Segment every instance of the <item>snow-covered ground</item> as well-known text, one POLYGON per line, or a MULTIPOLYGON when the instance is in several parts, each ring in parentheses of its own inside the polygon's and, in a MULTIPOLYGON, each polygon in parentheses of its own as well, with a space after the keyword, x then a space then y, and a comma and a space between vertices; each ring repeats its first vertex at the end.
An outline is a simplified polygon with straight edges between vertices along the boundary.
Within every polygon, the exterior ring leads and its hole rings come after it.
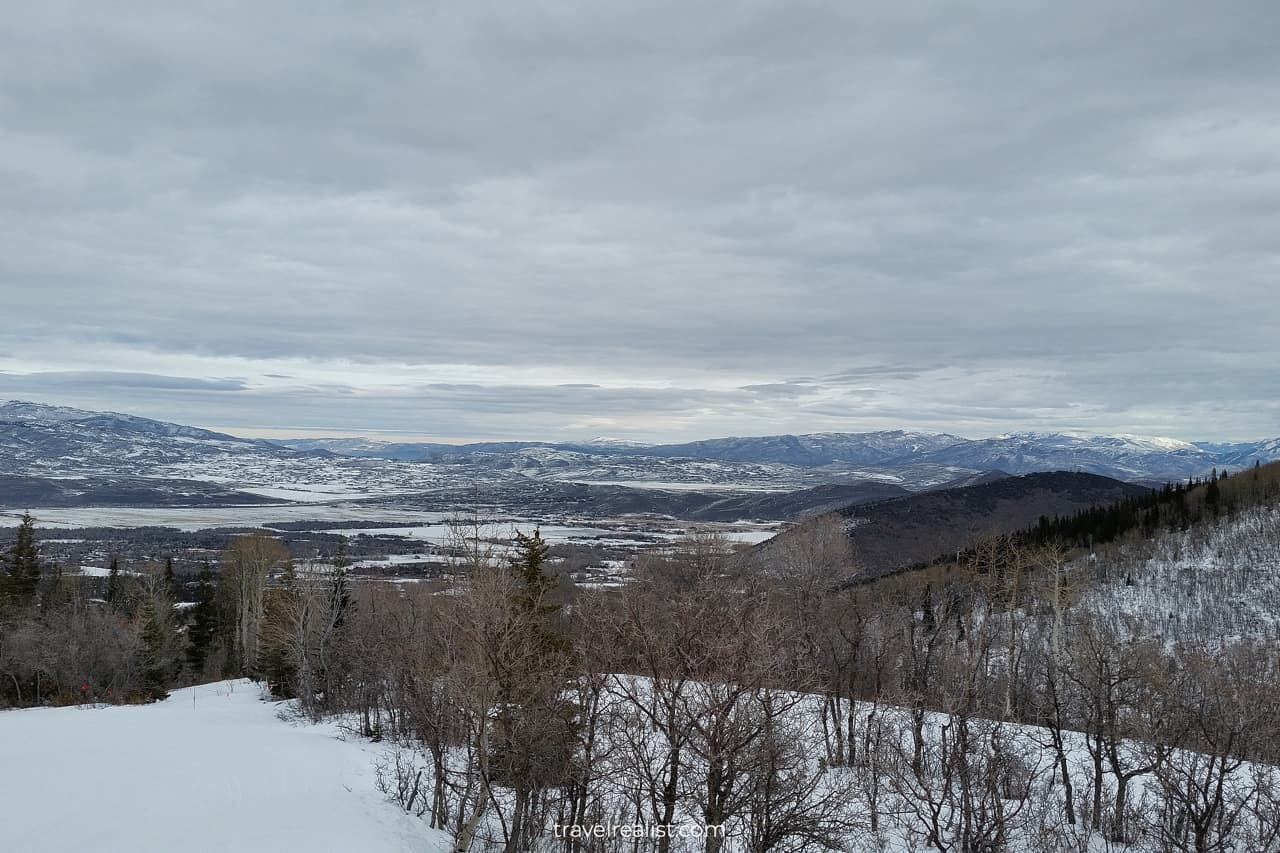
POLYGON ((784 493, 792 489, 791 485, 785 483, 760 485, 729 482, 722 483, 665 481, 655 480, 600 480, 576 479, 571 482, 594 486, 612 486, 665 491, 705 491, 711 489, 755 493, 784 493))
MULTIPOLYGON (((104 578, 110 576, 110 567, 105 567, 84 565, 77 567, 76 572, 86 577, 91 577, 104 578)), ((119 570, 122 575, 138 575, 139 573, 135 571, 125 570, 119 570)))
MULTIPOLYGON (((450 541, 449 515, 375 506, 365 503, 339 503, 280 506, 245 506, 198 508, 77 507, 40 509, 33 513, 42 528, 112 527, 117 528, 160 526, 192 531, 222 527, 254 527, 301 521, 328 522, 352 521, 351 528, 319 526, 315 529, 353 536, 361 534, 398 536, 433 543, 450 541), (387 526, 367 527, 364 522, 388 522, 387 526)), ((734 541, 754 544, 774 536, 783 525, 745 521, 684 523, 677 520, 565 519, 563 524, 535 518, 509 518, 486 525, 494 536, 511 536, 516 529, 529 531, 538 526, 544 539, 554 544, 571 543, 632 546, 638 539, 656 538, 669 541, 682 538, 694 530, 718 531, 734 541)), ((21 511, 0 511, 0 523, 16 523, 21 511)))
MULTIPOLYGON (((259 685, 241 679, 176 690, 167 701, 148 706, 47 708, 0 712, 0 827, 4 827, 3 851, 191 851, 422 852, 450 850, 450 836, 405 813, 377 789, 378 765, 386 765, 395 748, 345 736, 336 725, 291 722, 283 712, 289 704, 263 701, 259 685)), ((1051 849, 1134 851, 1150 846, 1109 846, 1083 828, 1060 827, 1054 819, 1060 792, 1049 780, 1052 763, 1047 733, 1032 726, 1002 724, 1005 746, 1024 759, 1038 791, 1024 818, 1012 822, 1011 851, 1048 850, 1030 842, 1030 834, 1052 830, 1060 845, 1051 849)), ((848 850, 925 850, 916 815, 900 803, 902 792, 880 777, 883 767, 861 765, 831 769, 819 792, 833 785, 846 791, 851 818, 868 814, 867 785, 882 787, 878 809, 884 822, 879 834, 849 829, 848 850)), ((786 714, 792 735, 815 756, 821 752, 817 722, 821 699, 795 694, 796 705, 786 714)), ((857 704, 858 730, 870 731, 873 710, 890 743, 903 738, 903 755, 909 753, 905 710, 857 704)), ((624 753, 604 749, 597 785, 608 797, 624 795, 634 783, 624 753)), ((1085 805, 1088 761, 1080 735, 1065 733, 1079 804, 1085 805)), ((647 680, 616 675, 605 701, 649 694, 647 680)), ((746 816, 740 815, 728 824, 728 850, 743 850, 746 816)), ((1143 810, 1148 778, 1134 779, 1133 805, 1143 810)), ((925 728, 933 742, 947 717, 931 713, 925 728)), ((1247 832, 1229 851, 1250 850, 1247 832)), ((695 823, 694 810, 677 814, 681 821, 695 823)), ((974 719, 975 731, 1000 725, 974 719)), ((1237 776, 1246 785, 1251 769, 1247 764, 1237 776)), ((689 755, 689 770, 697 771, 698 759, 689 755)), ((507 791, 498 790, 498 802, 507 803, 507 791)))
POLYGON ((1172 640, 1198 639, 1227 645, 1244 640, 1257 643, 1280 644, 1280 506, 1249 507, 1232 518, 1186 532, 1165 533, 1152 543, 1124 546, 1118 554, 1083 563, 1098 579, 1082 597, 1081 604, 1092 612, 1126 622, 1129 630, 1140 630, 1172 640))
MULTIPOLYGON (((112 527, 119 528, 162 526, 191 531, 221 527, 251 527, 298 521, 343 521, 362 522, 371 518, 420 523, 428 514, 403 510, 370 507, 365 504, 339 502, 327 504, 303 504, 283 506, 239 506, 194 508, 184 507, 100 507, 42 508, 31 511, 42 528, 112 527)), ((0 512, 4 518, 20 518, 21 510, 0 512)))
POLYGON ((144 706, 32 709, 0 712, 0 826, 4 827, 3 849, 15 851, 117 851, 135 853, 150 851, 275 851, 405 853, 448 849, 448 838, 407 815, 377 791, 373 762, 379 747, 352 738, 344 742, 334 725, 291 724, 277 716, 284 704, 261 701, 259 687, 245 680, 177 690, 165 702, 144 706))

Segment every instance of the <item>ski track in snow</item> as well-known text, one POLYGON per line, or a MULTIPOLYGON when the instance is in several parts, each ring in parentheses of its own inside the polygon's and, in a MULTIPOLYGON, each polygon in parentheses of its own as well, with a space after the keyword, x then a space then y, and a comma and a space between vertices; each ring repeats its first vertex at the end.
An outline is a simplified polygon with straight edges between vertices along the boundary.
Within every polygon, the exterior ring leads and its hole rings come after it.
POLYGON ((5 850, 77 853, 86 850, 127 853, 294 851, 346 853, 427 853, 449 849, 447 836, 406 815, 376 790, 373 762, 378 747, 353 739, 343 742, 335 725, 292 724, 276 716, 286 704, 262 701, 260 687, 245 680, 175 690, 166 701, 150 705, 0 711, 0 816, 5 850))

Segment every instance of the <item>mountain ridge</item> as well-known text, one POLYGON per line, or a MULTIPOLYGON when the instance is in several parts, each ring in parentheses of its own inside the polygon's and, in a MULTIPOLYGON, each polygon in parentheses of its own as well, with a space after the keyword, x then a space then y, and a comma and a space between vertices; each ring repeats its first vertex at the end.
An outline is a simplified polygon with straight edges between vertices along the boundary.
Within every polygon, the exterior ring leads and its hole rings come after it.
POLYGON ((873 498, 980 482, 996 473, 1014 476, 1042 471, 1077 471, 1150 486, 1280 458, 1280 439, 1219 444, 1133 436, 1084 436, 1055 433, 1013 433, 982 440, 908 430, 725 438, 666 445, 638 445, 607 438, 598 442, 481 442, 465 445, 381 441, 369 439, 253 439, 130 415, 14 401, 0 404, 0 473, 12 477, 0 492, 0 505, 22 505, 45 494, 48 500, 79 503, 101 494, 121 501, 150 494, 161 504, 190 499, 193 503, 234 501, 240 496, 307 502, 421 495, 428 506, 462 490, 481 491, 496 503, 514 509, 558 496, 574 504, 590 493, 585 505, 610 506, 627 513, 688 513, 689 518, 740 512, 746 517, 794 518, 832 507, 842 496, 873 498), (73 485, 55 480, 93 480, 73 485))
MULTIPOLYGON (((1148 488, 1093 474, 1076 472, 1050 471, 999 478, 969 486, 925 491, 861 504, 849 504, 830 511, 841 520, 865 578, 874 578, 900 571, 972 545, 990 535, 1011 533, 1034 525, 1040 517, 1067 516, 1084 509, 1149 494, 1148 488)), ((793 537, 805 535, 803 524, 756 546, 764 552, 787 547, 793 537)))
POLYGON ((1169 437, 1126 434, 1081 435, 1047 432, 1017 432, 973 440, 945 433, 925 433, 906 429, 869 432, 727 437, 675 444, 647 444, 608 442, 481 442, 459 445, 424 443, 378 443, 355 439, 276 439, 272 443, 293 449, 322 449, 341 454, 345 442, 362 441, 361 449, 353 455, 426 462, 467 461, 484 454, 510 454, 537 447, 611 456, 710 459, 729 462, 784 464, 815 469, 838 465, 902 467, 913 464, 936 464, 977 471, 999 470, 1014 474, 1053 470, 1075 470, 1129 480, 1164 480, 1207 475, 1212 469, 1280 459, 1280 438, 1228 443, 1192 442, 1169 437))

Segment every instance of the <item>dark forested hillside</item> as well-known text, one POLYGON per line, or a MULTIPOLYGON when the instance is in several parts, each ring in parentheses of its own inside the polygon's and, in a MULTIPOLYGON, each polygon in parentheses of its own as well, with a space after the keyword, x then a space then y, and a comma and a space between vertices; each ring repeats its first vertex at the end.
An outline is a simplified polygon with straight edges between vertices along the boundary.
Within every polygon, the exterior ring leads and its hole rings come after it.
MULTIPOLYGON (((866 574, 874 576, 917 565, 965 548, 983 538, 997 534, 1007 534, 1035 525, 1042 516, 1067 516, 1084 509, 1149 494, 1149 489, 1096 475, 1066 472, 1051 472, 1004 478, 979 485, 924 493, 858 506, 846 506, 837 512, 845 520, 856 558, 866 574)), ((785 541, 787 532, 776 538, 785 541)))

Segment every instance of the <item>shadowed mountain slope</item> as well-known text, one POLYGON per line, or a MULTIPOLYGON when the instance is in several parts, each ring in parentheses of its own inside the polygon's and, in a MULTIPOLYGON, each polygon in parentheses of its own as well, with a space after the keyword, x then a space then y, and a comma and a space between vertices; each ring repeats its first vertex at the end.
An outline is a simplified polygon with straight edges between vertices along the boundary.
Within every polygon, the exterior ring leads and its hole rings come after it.
MULTIPOLYGON (((845 520, 857 561, 870 576, 883 575, 925 562, 968 546, 988 535, 1013 532, 1036 524, 1040 517, 1064 516, 1086 508, 1148 493, 1150 489, 1097 475, 1071 472, 1048 472, 1009 477, 978 485, 920 493, 868 504, 842 507, 834 512, 845 520)), ((762 545, 764 549, 783 546, 789 536, 803 535, 803 530, 787 531, 762 545)))

